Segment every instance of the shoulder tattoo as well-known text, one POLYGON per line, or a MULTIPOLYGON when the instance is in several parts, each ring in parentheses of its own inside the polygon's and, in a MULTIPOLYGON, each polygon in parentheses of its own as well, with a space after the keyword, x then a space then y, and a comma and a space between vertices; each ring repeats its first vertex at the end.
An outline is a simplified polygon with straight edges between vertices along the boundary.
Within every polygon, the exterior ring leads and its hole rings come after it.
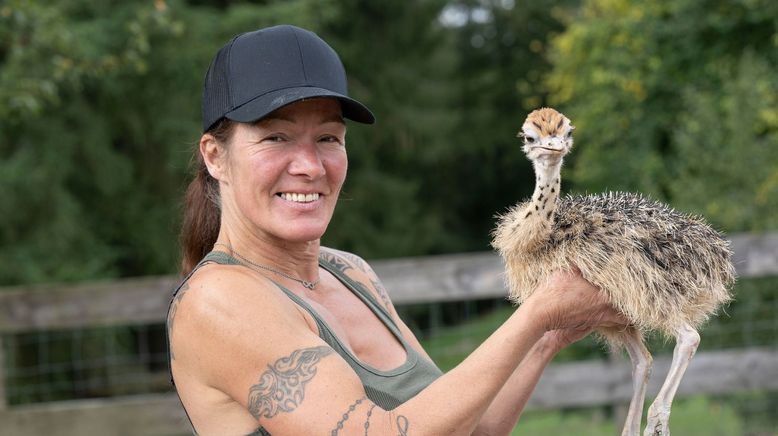
POLYGON ((321 250, 320 257, 324 260, 330 264, 337 270, 341 273, 344 273, 350 269, 353 269, 352 265, 345 261, 345 258, 330 251, 321 250))
MULTIPOLYGON (((172 336, 172 331, 174 319, 178 306, 184 295, 189 288, 189 283, 185 282, 178 290, 174 296, 171 302, 168 312, 167 323, 168 343, 170 344, 170 340, 172 336)), ((170 360, 174 359, 174 355, 171 344, 169 346, 170 350, 170 360)))
POLYGON ((391 312, 390 310, 391 306, 391 302, 389 298, 388 294, 386 290, 380 281, 375 274, 370 274, 370 280, 373 286, 381 300, 386 309, 391 312))
POLYGON ((316 373, 316 366, 322 358, 334 352, 330 346, 318 346, 309 348, 295 350, 288 356, 278 360, 261 375, 259 383, 250 388, 249 392, 248 411, 256 418, 271 418, 281 412, 292 412, 304 401, 304 393, 305 385, 312 380, 316 373))
POLYGON ((321 255, 323 259, 335 267, 337 270, 345 275, 346 271, 356 268, 367 276, 375 292, 369 292, 367 287, 362 281, 352 277, 353 282, 365 292, 377 294, 387 311, 391 311, 391 303, 387 292, 376 275, 363 259, 353 253, 343 252, 334 253, 327 251, 322 251, 321 255))
POLYGON ((352 253, 344 252, 340 253, 351 262, 359 269, 364 272, 369 271, 366 262, 360 257, 352 253))

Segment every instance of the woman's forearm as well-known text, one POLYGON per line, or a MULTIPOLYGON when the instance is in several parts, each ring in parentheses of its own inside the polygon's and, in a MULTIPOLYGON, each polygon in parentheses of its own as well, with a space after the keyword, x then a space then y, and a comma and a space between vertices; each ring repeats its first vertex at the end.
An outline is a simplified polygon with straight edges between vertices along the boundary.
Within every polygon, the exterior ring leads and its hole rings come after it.
MULTIPOLYGON (((520 363, 544 333, 544 329, 538 322, 531 305, 521 305, 511 317, 459 365, 438 379, 412 399, 390 413, 394 417, 403 416, 413 430, 413 434, 448 435, 460 434, 470 435, 496 396, 511 377, 520 363)), ((518 385, 523 383, 521 379, 517 379, 513 382, 518 385)), ((534 384, 525 388, 530 393, 534 384)))
POLYGON ((535 344, 510 377, 483 416, 473 434, 486 436, 507 435, 513 430, 542 374, 559 349, 554 341, 549 340, 548 336, 544 336, 535 344))

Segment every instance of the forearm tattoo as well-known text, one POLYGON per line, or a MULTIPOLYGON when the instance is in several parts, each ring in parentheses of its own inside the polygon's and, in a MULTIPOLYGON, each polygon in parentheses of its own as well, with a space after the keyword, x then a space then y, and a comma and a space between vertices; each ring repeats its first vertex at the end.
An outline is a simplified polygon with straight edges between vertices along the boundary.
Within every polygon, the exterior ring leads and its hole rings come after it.
POLYGON ((343 414, 341 419, 338 422, 335 428, 331 432, 331 436, 337 436, 342 429, 345 423, 349 418, 350 415, 356 408, 360 404, 366 399, 366 397, 362 397, 349 406, 348 410, 343 414))
POLYGON ((250 388, 249 392, 248 411, 256 418, 262 417, 267 418, 272 418, 280 412, 292 412, 303 402, 305 385, 316 375, 316 366, 321 358, 333 353, 333 349, 327 345, 296 350, 290 355, 278 360, 261 375, 259 383, 250 388))
POLYGON ((366 420, 364 424, 365 436, 368 436, 368 433, 370 425, 370 421, 372 414, 373 410, 376 406, 376 404, 372 404, 370 408, 368 409, 367 414, 366 420))
MULTIPOLYGON (((351 415, 360 404, 368 398, 366 397, 362 397, 351 404, 346 412, 342 416, 333 430, 331 430, 330 436, 338 436, 351 415)), ((409 420, 403 415, 399 415, 395 417, 395 423, 398 434, 398 436, 408 436, 409 420)), ((366 419, 363 425, 364 431, 364 435, 368 436, 370 427, 370 422, 373 411, 376 406, 373 402, 366 412, 366 419)))
POLYGON ((407 436, 407 432, 409 427, 409 423, 408 419, 404 416, 401 415, 397 416, 396 421, 398 432, 398 436, 407 436))

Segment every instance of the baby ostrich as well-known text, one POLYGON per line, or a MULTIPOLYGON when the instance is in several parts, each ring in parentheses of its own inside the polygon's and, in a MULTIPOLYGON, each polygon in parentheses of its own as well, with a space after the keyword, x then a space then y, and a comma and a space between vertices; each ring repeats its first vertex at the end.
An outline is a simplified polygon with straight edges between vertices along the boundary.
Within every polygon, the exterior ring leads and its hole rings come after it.
POLYGON ((671 368, 657 397, 649 409, 645 435, 667 435, 671 404, 682 377, 699 343, 698 326, 722 304, 730 300, 729 290, 735 279, 728 242, 700 218, 681 214, 665 205, 649 200, 638 194, 612 192, 605 194, 559 198, 562 158, 571 150, 573 127, 565 116, 550 108, 543 108, 529 114, 519 133, 524 139, 523 150, 533 163, 536 176, 536 186, 531 199, 515 206, 502 216, 494 233, 493 245, 505 260, 507 280, 512 300, 522 302, 556 270, 579 269, 583 277, 606 292, 613 305, 630 320, 633 327, 626 330, 602 330, 597 332, 613 346, 624 346, 631 358, 634 390, 622 435, 637 435, 640 431, 642 410, 652 359, 643 342, 644 334, 651 329, 676 338, 671 368))

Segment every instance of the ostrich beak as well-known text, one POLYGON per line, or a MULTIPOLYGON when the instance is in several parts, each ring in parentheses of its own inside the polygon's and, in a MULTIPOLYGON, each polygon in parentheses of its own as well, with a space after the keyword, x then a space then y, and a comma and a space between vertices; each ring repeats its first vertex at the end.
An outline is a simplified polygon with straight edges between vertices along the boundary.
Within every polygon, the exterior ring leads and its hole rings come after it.
POLYGON ((556 155, 562 155, 566 154, 567 150, 565 143, 563 139, 556 136, 541 138, 540 143, 531 145, 530 149, 537 152, 541 155, 547 155, 551 156, 556 155))

